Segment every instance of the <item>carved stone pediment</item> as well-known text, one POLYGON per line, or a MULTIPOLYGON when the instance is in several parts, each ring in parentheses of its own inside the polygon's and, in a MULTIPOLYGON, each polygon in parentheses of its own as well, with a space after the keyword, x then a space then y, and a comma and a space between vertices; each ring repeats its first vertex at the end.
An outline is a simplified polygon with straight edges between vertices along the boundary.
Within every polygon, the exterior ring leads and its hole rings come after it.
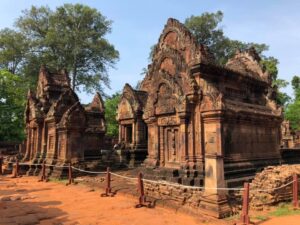
POLYGON ((53 103, 49 110, 48 114, 47 112, 47 117, 55 117, 59 118, 68 110, 71 105, 73 105, 79 101, 79 100, 75 92, 70 89, 68 89, 63 93, 55 103, 53 103))
POLYGON ((265 71, 262 67, 260 63, 260 58, 254 48, 250 48, 250 49, 243 52, 239 51, 237 51, 234 57, 230 59, 229 60, 226 65, 226 68, 239 73, 245 76, 248 76, 253 78, 259 80, 266 82, 270 82, 270 76, 267 71, 265 71))
POLYGON ((105 109, 104 103, 101 96, 99 92, 97 92, 94 97, 91 103, 85 108, 87 110, 85 111, 89 111, 102 112, 103 113, 105 109))
POLYGON ((63 128, 75 127, 78 128, 85 128, 86 122, 85 110, 84 109, 81 105, 80 102, 77 102, 71 106, 63 115, 58 125, 58 127, 63 128))

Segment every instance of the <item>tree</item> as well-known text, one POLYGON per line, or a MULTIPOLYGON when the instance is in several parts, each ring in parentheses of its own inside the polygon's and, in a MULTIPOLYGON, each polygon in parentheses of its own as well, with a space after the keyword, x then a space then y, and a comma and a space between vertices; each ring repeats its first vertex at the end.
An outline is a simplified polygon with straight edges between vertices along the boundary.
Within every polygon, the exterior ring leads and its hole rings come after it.
POLYGON ((6 69, 11 72, 11 73, 16 74, 20 73, 20 69, 26 57, 26 55, 29 50, 29 43, 28 41, 22 33, 6 28, 0 31, 0 68, 2 69, 6 69))
POLYGON ((16 75, 4 70, 0 70, 0 125, 1 123, 0 130, 0 141, 19 141, 23 140, 24 136, 24 116, 25 100, 24 96, 28 87, 26 83, 20 76, 16 75))
POLYGON ((300 77, 298 76, 294 76, 291 83, 294 91, 294 97, 293 102, 288 105, 285 114, 285 118, 291 122, 291 127, 295 130, 300 130, 300 77))
POLYGON ((105 116, 107 127, 107 135, 113 137, 117 137, 118 135, 118 123, 116 119, 117 114, 116 113, 118 104, 120 100, 121 96, 119 92, 117 92, 110 97, 105 100, 105 116))
MULTIPOLYGON (((105 35, 111 31, 111 21, 106 19, 100 12, 93 8, 79 4, 65 4, 62 6, 58 7, 53 11, 47 7, 37 7, 33 6, 28 10, 24 10, 22 15, 18 18, 15 24, 18 31, 12 31, 24 38, 27 41, 25 47, 29 46, 29 50, 12 53, 12 58, 22 59, 18 64, 24 77, 35 77, 30 80, 36 83, 37 72, 41 64, 45 64, 51 69, 58 70, 65 67, 68 71, 72 82, 72 88, 78 91, 83 90, 89 93, 96 91, 102 92, 103 84, 109 87, 109 78, 107 72, 108 68, 113 67, 119 56, 118 51, 115 50, 114 46, 105 39, 105 35)), ((13 45, 17 45, 20 38, 17 35, 15 39, 4 30, 2 33, 13 45)), ((4 62, 9 58, 0 47, 0 57, 4 54, 4 62)), ((5 68, 9 69, 7 65, 5 68)))

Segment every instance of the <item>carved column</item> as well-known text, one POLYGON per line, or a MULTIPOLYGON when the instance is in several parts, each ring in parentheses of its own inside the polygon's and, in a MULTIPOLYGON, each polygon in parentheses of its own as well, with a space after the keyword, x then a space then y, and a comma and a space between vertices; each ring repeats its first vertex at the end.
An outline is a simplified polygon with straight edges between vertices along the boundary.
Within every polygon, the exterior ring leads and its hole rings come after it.
POLYGON ((160 135, 159 133, 159 129, 156 118, 154 117, 150 118, 146 121, 146 122, 148 126, 148 155, 146 160, 145 163, 146 166, 151 167, 157 166, 159 161, 159 139, 160 135))
POLYGON ((217 189, 215 188, 225 188, 226 186, 224 176, 224 164, 223 160, 224 154, 222 139, 222 127, 223 111, 211 111, 209 112, 202 113, 202 116, 204 124, 204 128, 205 136, 204 138, 205 146, 205 195, 207 196, 203 202, 203 207, 213 212, 215 217, 223 217, 231 212, 227 202, 226 192, 225 190, 217 189))
POLYGON ((30 156, 31 148, 31 130, 29 126, 27 124, 26 131, 26 150, 25 155, 23 159, 23 161, 28 161, 30 156))
POLYGON ((179 113, 180 121, 180 138, 179 143, 181 155, 181 165, 186 166, 186 163, 188 159, 188 130, 189 114, 188 114, 185 112, 179 113))

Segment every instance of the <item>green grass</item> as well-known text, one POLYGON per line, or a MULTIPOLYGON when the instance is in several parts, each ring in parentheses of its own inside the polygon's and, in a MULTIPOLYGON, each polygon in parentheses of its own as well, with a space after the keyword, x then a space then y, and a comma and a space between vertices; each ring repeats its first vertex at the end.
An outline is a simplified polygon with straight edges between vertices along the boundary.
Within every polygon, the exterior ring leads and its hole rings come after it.
POLYGON ((269 219, 269 217, 264 215, 259 215, 253 218, 260 221, 264 221, 268 219, 269 219))
POLYGON ((294 210, 292 206, 290 205, 292 204, 284 203, 282 204, 281 204, 273 211, 269 213, 268 214, 268 215, 273 216, 279 217, 280 216, 296 215, 300 215, 300 210, 298 209, 299 210, 294 210))

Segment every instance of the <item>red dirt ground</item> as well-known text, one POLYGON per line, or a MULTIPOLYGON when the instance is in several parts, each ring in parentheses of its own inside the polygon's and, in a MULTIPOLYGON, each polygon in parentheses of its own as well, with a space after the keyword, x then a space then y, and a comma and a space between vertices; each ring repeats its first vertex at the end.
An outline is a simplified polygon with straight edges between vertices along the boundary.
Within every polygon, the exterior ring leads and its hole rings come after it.
MULTIPOLYGON (((141 208, 137 209, 134 207, 137 202, 135 198, 119 193, 115 197, 100 198, 100 192, 83 185, 76 185, 66 186, 62 183, 54 182, 37 182, 37 177, 25 177, 13 179, 5 176, 0 176, 0 225, 23 224, 21 225, 30 224, 51 224, 55 225, 64 224, 72 225, 79 224, 88 225, 90 224, 95 225, 99 224, 104 225, 158 225, 162 224, 167 225, 178 225, 215 224, 217 225, 226 223, 223 221, 217 221, 202 223, 203 218, 196 218, 185 214, 177 213, 173 210, 159 207, 158 206, 153 209, 145 208, 141 208)), ((264 225, 300 225, 300 216, 293 216, 274 218, 265 222, 258 223, 264 225)))

